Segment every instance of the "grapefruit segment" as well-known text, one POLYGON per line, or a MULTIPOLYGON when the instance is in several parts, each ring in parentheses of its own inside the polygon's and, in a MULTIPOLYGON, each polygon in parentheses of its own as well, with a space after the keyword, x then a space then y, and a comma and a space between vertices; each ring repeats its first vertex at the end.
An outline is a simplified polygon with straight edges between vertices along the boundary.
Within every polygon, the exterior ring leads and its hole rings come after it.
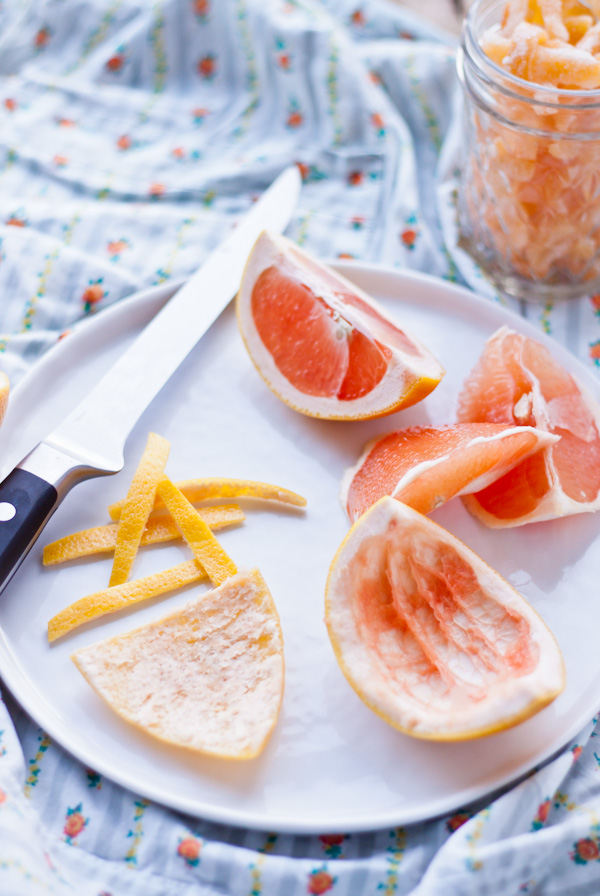
POLYGON ((344 474, 341 489, 341 501, 352 522, 384 495, 389 495, 423 513, 429 513, 454 496, 477 491, 496 480, 525 458, 544 447, 558 441, 558 436, 530 427, 488 423, 440 425, 440 427, 414 426, 379 437, 368 443, 357 463, 344 474))
POLYGON ((308 255, 286 238, 263 231, 249 257, 237 300, 238 323, 245 345, 256 368, 272 391, 292 408, 307 415, 327 419, 352 420, 382 416, 416 403, 432 391, 442 378, 444 371, 428 350, 399 326, 372 299, 343 277, 308 255))
POLYGON ((434 521, 386 495, 355 522, 338 550, 330 568, 326 587, 325 618, 333 649, 345 677, 363 701, 389 724, 410 735, 433 740, 461 740, 490 734, 521 722, 551 702, 564 689, 564 666, 559 648, 549 629, 525 599, 477 555, 434 521))
POLYGON ((560 437, 558 441, 525 460, 504 476, 463 501, 472 513, 491 527, 515 526, 581 512, 591 512, 600 509, 600 404, 553 357, 545 345, 503 326, 489 339, 477 364, 465 383, 459 399, 458 419, 463 422, 490 422, 533 426, 560 437))

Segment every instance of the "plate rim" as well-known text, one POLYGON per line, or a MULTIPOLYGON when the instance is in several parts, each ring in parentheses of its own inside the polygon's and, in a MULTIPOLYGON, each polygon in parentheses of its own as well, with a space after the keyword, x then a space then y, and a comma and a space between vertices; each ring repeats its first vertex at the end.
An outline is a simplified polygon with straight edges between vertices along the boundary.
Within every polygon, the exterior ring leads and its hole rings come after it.
MULTIPOLYGON (((79 746, 79 731, 74 748, 68 741, 60 719, 50 703, 40 695, 33 682, 20 665, 0 624, 0 677, 18 705, 77 761, 95 768, 114 783, 168 808, 217 823, 250 829, 302 835, 324 834, 332 829, 317 819, 294 821, 288 816, 261 818, 257 812, 219 807, 210 802, 170 794, 164 786, 132 784, 131 776, 94 753, 93 746, 79 746)), ((409 287, 411 283, 424 287, 430 286, 459 300, 462 313, 475 306, 493 326, 500 319, 549 346, 560 359, 576 369, 575 375, 586 380, 598 390, 598 382, 578 358, 556 340, 541 331, 515 311, 480 295, 458 284, 421 272, 358 260, 335 259, 325 261, 349 279, 382 277, 409 287)), ((376 816, 353 820, 344 826, 344 833, 360 833, 433 820, 488 796, 490 801, 560 755, 568 744, 592 719, 600 704, 599 696, 597 707, 588 714, 582 712, 547 749, 537 754, 535 762, 528 760, 487 785, 479 784, 428 803, 426 809, 403 810, 401 805, 393 809, 375 812, 376 816)), ((155 313, 187 279, 182 279, 144 288, 114 303, 80 322, 65 339, 58 342, 41 357, 23 377, 12 392, 9 408, 26 400, 27 393, 47 370, 77 351, 79 345, 93 337, 97 330, 109 328, 115 320, 128 322, 156 305, 155 313)))

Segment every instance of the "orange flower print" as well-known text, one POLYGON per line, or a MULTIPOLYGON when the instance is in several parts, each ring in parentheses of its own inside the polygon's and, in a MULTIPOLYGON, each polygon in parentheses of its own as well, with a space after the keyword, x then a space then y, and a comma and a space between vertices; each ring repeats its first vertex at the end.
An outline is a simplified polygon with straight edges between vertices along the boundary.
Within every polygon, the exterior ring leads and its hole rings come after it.
POLYGON ((587 864, 588 862, 600 859, 600 850, 597 839, 590 837, 579 839, 574 845, 573 850, 570 854, 571 859, 578 864, 587 864))
POLYGON ((117 147, 122 150, 127 150, 132 146, 132 142, 131 138, 127 135, 121 135, 117 140, 117 147))
POLYGON ((352 171, 348 176, 348 182, 350 186, 357 186, 363 183, 364 177, 363 172, 359 171, 352 171))
POLYGON ((414 228, 408 228, 401 232, 401 239, 403 243, 406 247, 410 249, 414 249, 418 233, 414 228))
POLYGON ((171 152, 171 154, 174 158, 179 159, 183 159, 185 156, 185 150, 181 147, 175 147, 171 152))
POLYGON ((9 226, 20 227, 22 228, 27 226, 28 221, 20 212, 16 212, 11 214, 5 223, 9 226))
POLYGON ((340 252, 337 257, 340 259, 352 260, 355 256, 353 254, 344 252, 340 252))
POLYGON ((201 843, 197 838, 190 836, 180 840, 177 849, 177 854, 183 858, 186 862, 188 864, 192 866, 198 866, 200 859, 201 843))
POLYGON ((208 109, 200 107, 193 109, 192 114, 194 124, 198 125, 202 123, 205 119, 209 113, 208 109))
POLYGON ((600 340, 598 340, 590 344, 589 349, 590 358, 596 365, 600 366, 600 340))
POLYGON ((546 798, 539 806, 535 817, 532 823, 532 830, 538 830, 542 828, 548 817, 552 803, 551 798, 546 798))
POLYGON ((4 105, 7 110, 12 112, 16 110, 17 106, 17 101, 12 98, 6 98, 4 101, 4 105))
POLYGON ((308 180, 310 173, 310 167, 302 162, 296 161, 296 165, 298 168, 303 182, 306 182, 308 180))
POLYGON ((208 0, 193 0, 192 6, 194 14, 199 17, 201 21, 206 20, 210 11, 210 5, 208 0))
POLYGON ((365 222, 365 218, 363 216, 355 215, 350 220, 351 225, 354 230, 361 230, 364 226, 365 222))
POLYGON ((119 72, 123 69, 125 62, 125 55, 121 52, 117 52, 111 57, 107 60, 106 65, 106 69, 111 72, 119 72))
POLYGON ((49 27, 45 26, 39 29, 35 36, 34 40, 35 46, 38 50, 42 49, 46 47, 50 39, 52 33, 49 27))
POLYGON ((56 120, 57 125, 61 127, 74 127, 76 123, 74 120, 62 117, 58 117, 56 120))
POLYGON ((63 155, 58 154, 53 157, 53 162, 57 167, 62 168, 66 167, 69 161, 67 157, 63 155))
POLYGON ((342 846, 347 835, 339 834, 329 834, 327 835, 321 835, 319 839, 322 845, 324 853, 330 858, 339 858, 342 853, 342 846))
POLYGON ((68 808, 63 831, 66 840, 70 843, 84 830, 89 820, 85 818, 82 813, 82 804, 80 803, 74 808, 68 808))
POLYGON ((382 115, 379 113, 373 113, 371 116, 371 122, 375 130, 378 137, 384 137, 386 132, 382 115))
POLYGON ((101 789, 102 783, 101 775, 92 769, 87 769, 86 772, 88 783, 88 787, 96 789, 101 789))
POLYGON ((210 80, 216 75, 216 57, 212 54, 208 54, 202 57, 201 57, 197 64, 198 72, 203 79, 210 80))
POLYGON ((461 827, 464 823, 470 819, 471 815, 465 811, 459 811, 449 818, 446 823, 446 828, 449 833, 453 833, 461 827))
POLYGON ((0 804, 4 803, 7 799, 7 796, 5 792, 1 789, 0 790, 0 804))
POLYGON ((583 750, 583 747, 579 745, 574 745, 571 750, 573 755, 573 761, 576 761, 580 756, 583 750))
POLYGON ((364 14, 360 8, 357 8, 351 15, 350 20, 352 25, 359 27, 364 26, 366 22, 364 14))
POLYGON ((303 115, 299 111, 294 109, 289 114, 286 123, 288 127, 292 128, 296 128, 301 126, 304 120, 303 115))
POLYGON ((323 868, 313 870, 309 876, 307 891, 312 896, 320 896, 332 889, 336 881, 336 879, 323 868))
POLYGON ((165 194, 165 187, 162 183, 154 182, 150 185, 149 192, 150 196, 155 197, 159 197, 165 194))
POLYGON ((125 249, 129 248, 130 244, 128 240, 124 239, 119 239, 118 240, 108 241, 107 248, 111 261, 114 262, 119 261, 122 253, 125 249))
POLYGON ((590 296, 590 300, 595 313, 600 315, 600 294, 595 294, 590 296))
POLYGON ((93 310, 93 309, 107 294, 102 284, 103 280, 100 278, 94 281, 89 281, 89 284, 82 295, 82 300, 84 307, 84 311, 87 313, 93 310))

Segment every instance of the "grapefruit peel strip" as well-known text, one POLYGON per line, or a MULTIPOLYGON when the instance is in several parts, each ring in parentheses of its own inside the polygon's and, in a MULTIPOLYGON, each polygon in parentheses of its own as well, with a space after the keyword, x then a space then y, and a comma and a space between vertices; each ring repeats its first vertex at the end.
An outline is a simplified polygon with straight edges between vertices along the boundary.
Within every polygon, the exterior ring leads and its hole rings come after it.
POLYGON ((162 437, 150 432, 143 455, 134 475, 120 516, 113 562, 109 583, 110 587, 126 582, 137 553, 141 538, 154 502, 157 486, 163 473, 169 453, 170 443, 162 437))
POLYGON ((67 607, 51 618, 48 624, 48 641, 52 642, 79 626, 107 614, 117 611, 134 604, 198 581, 206 577, 205 571, 196 560, 190 560, 161 572, 105 589, 82 598, 67 607))
MULTIPOLYGON (((116 522, 104 526, 94 527, 65 536, 45 546, 43 553, 43 564, 49 566, 99 553, 107 553, 115 550, 118 526, 116 522)), ((140 541, 141 546, 150 545, 180 539, 181 535, 171 517, 162 512, 151 512, 140 541)), ((245 520, 245 515, 237 503, 200 508, 199 513, 212 531, 241 523, 245 520)))
MULTIPOLYGON (((204 500, 216 498, 232 498, 239 497, 258 498, 270 501, 274 501, 298 507, 306 507, 306 499, 297 493, 281 487, 263 482, 243 479, 213 477, 178 481, 174 484, 192 504, 204 500)), ((118 501, 109 506, 108 510, 111 520, 118 521, 123 511, 124 501, 118 501)), ((164 503, 158 496, 154 504, 154 510, 164 506, 164 503)))
POLYGON ((213 584, 218 587, 228 578, 238 572, 236 565, 222 547, 198 512, 177 486, 172 483, 167 477, 163 476, 158 486, 157 493, 166 506, 182 536, 192 551, 196 559, 202 564, 213 584))

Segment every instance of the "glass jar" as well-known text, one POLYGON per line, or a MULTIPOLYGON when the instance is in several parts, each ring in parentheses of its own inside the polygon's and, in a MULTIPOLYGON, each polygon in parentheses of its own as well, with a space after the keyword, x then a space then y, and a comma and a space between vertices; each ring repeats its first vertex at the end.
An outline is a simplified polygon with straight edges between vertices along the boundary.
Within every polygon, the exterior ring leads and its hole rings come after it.
POLYGON ((486 276, 503 292, 524 299, 545 302, 600 292, 600 90, 563 89, 531 83, 506 71, 488 57, 480 45, 482 35, 497 32, 507 0, 476 0, 466 19, 457 64, 464 95, 464 123, 458 203, 459 243, 478 263, 486 276))

